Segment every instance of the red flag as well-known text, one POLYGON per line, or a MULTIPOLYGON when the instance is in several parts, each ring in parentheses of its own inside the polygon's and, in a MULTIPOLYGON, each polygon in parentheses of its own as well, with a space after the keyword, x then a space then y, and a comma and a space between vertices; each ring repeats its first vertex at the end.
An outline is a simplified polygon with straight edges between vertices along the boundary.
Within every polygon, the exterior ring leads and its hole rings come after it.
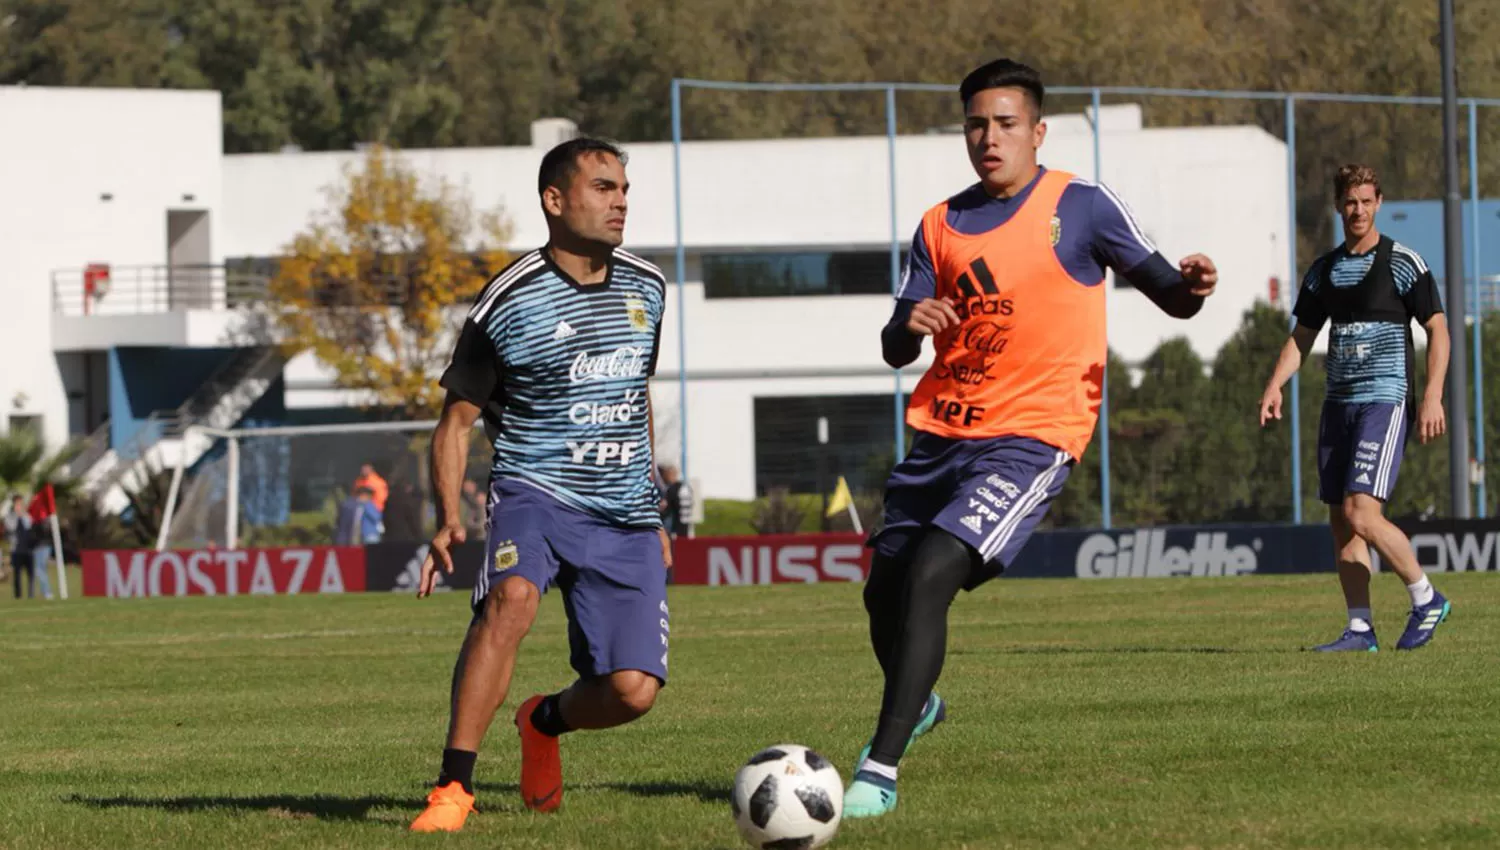
POLYGON ((51 484, 47 484, 34 495, 28 507, 28 515, 34 523, 41 523, 53 515, 56 511, 53 488, 51 484))

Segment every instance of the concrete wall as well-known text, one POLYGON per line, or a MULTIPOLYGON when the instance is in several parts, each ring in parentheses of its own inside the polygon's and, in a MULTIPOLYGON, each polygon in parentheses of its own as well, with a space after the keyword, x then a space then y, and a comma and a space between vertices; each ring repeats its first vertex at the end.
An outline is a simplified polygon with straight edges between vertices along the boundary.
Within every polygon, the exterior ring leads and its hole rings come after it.
POLYGON ((53 345, 51 275, 57 269, 79 269, 92 261, 121 266, 166 263, 168 251, 168 209, 209 210, 208 233, 211 260, 222 240, 222 123, 219 93, 0 86, 0 248, 0 298, 4 299, 0 352, 0 407, 13 412, 42 414, 46 438, 56 445, 68 435, 67 399, 53 345))

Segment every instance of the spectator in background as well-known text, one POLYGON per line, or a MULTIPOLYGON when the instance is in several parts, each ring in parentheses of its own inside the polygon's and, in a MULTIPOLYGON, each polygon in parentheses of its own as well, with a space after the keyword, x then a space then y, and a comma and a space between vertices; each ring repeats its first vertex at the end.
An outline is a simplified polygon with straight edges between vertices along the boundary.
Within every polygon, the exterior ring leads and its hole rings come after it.
POLYGON ((692 514, 693 506, 691 490, 681 478, 679 470, 673 464, 663 464, 660 469, 662 494, 661 508, 664 525, 669 535, 674 538, 687 534, 689 529, 689 518, 692 514))
POLYGON ((462 486, 463 498, 461 509, 469 539, 483 541, 486 533, 487 519, 486 495, 472 479, 465 479, 462 486))
POLYGON ((27 598, 33 598, 35 594, 35 577, 33 563, 33 526, 27 513, 25 499, 20 495, 15 495, 12 500, 11 509, 5 520, 5 530, 10 547, 11 563, 13 571, 14 598, 22 598, 21 590, 23 575, 27 585, 27 598))
POLYGON ((372 499, 376 509, 382 514, 385 512, 389 491, 389 486, 386 480, 379 475, 371 464, 365 462, 360 469, 360 475, 355 481, 352 489, 357 492, 361 487, 368 487, 372 494, 372 499))
POLYGON ((358 487, 353 495, 340 506, 339 517, 335 533, 336 545, 354 546, 380 542, 384 530, 382 513, 375 505, 373 491, 368 487, 358 487))

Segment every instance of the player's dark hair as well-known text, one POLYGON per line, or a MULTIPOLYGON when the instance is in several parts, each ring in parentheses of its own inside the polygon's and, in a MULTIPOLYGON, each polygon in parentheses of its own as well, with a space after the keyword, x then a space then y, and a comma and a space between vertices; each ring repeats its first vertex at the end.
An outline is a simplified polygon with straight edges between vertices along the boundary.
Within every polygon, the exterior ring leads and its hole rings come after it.
POLYGON ((561 143, 550 150, 543 158, 539 171, 538 191, 541 195, 550 186, 555 186, 561 190, 566 190, 579 169, 578 161, 581 156, 592 153, 613 155, 624 165, 627 161, 627 156, 620 146, 604 138, 581 136, 561 143))
POLYGON ((1336 202, 1342 201, 1347 192, 1351 189, 1363 185, 1369 185, 1373 186, 1376 197, 1381 198, 1382 192, 1378 175, 1372 167, 1358 164, 1348 164, 1341 167, 1336 174, 1333 182, 1334 198, 1336 202))
POLYGON ((1040 120, 1043 113, 1045 90, 1040 74, 1034 68, 1007 58, 999 58, 979 67, 970 72, 961 83, 959 90, 961 102, 966 108, 972 97, 980 91, 996 88, 1019 88, 1027 94, 1034 113, 1034 120, 1040 120))

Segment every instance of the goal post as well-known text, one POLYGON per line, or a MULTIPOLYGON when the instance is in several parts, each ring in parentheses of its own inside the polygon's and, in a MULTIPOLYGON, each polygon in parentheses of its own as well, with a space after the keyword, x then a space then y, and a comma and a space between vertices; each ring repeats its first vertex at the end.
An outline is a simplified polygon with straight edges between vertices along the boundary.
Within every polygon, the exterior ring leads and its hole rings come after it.
MULTIPOLYGON (((373 498, 381 504, 381 528, 388 527, 387 517, 393 498, 404 514, 404 534, 424 532, 432 520, 428 463, 430 439, 438 420, 399 421, 255 427, 225 429, 191 426, 184 431, 169 459, 171 473, 155 549, 213 547, 240 548, 247 529, 259 537, 275 536, 278 529, 302 535, 308 543, 334 544, 343 504, 353 497, 365 466, 374 470, 373 498)), ((466 477, 482 487, 491 451, 481 425, 477 424, 466 477)))

